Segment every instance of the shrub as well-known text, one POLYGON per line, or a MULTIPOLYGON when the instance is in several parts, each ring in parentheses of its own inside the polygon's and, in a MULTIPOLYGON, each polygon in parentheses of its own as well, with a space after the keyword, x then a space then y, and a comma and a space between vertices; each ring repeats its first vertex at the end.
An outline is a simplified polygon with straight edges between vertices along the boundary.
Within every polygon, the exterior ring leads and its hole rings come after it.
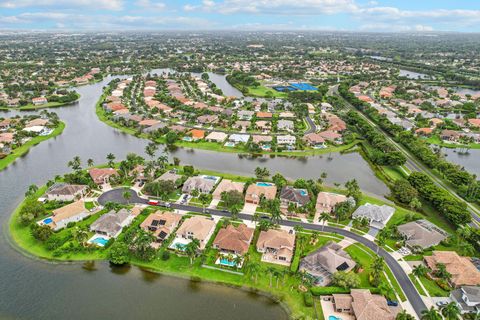
POLYGON ((164 250, 161 254, 161 258, 164 262, 165 261, 169 260, 170 256, 170 252, 168 250, 164 250))
POLYGON ((310 307, 314 306, 313 305, 313 298, 312 293, 307 291, 307 292, 304 293, 304 300, 305 306, 310 307))

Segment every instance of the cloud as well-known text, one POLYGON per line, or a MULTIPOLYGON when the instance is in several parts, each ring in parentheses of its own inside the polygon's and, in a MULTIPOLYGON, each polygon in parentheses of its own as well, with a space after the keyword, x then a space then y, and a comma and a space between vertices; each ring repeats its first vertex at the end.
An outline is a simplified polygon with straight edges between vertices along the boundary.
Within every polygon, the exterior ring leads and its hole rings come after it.
POLYGON ((24 8, 29 8, 54 7, 57 9, 64 9, 84 7, 111 10, 123 10, 123 0, 0 0, 0 7, 9 9, 24 8))
POLYGON ((163 10, 166 8, 166 4, 163 2, 147 0, 138 0, 136 3, 136 5, 146 9, 153 10, 151 9, 158 10, 163 10))

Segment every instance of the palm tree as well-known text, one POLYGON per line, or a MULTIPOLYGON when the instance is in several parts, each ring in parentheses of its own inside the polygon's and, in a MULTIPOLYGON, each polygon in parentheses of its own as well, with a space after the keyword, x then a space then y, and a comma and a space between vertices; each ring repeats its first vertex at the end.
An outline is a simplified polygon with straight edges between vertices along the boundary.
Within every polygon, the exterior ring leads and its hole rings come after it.
POLYGON ((447 320, 458 320, 460 316, 460 310, 456 303, 455 302, 451 302, 445 306, 441 309, 441 313, 444 317, 447 320))
POLYGON ((238 269, 240 266, 243 260, 243 258, 239 255, 235 255, 233 259, 233 261, 235 265, 236 268, 238 269))
POLYGON ((430 269, 424 265, 422 264, 416 265, 413 269, 412 273, 417 277, 426 276, 427 273, 430 272, 430 269))
POLYGON ((277 224, 282 220, 281 217, 281 212, 279 207, 275 206, 273 206, 271 212, 271 220, 276 224, 277 224))
POLYGON ((384 258, 379 256, 374 259, 374 260, 371 266, 371 270, 372 284, 377 287, 380 282, 382 272, 383 274, 384 268, 384 258))
POLYGON ((122 197, 127 201, 127 204, 129 204, 129 201, 132 196, 132 195, 129 189, 124 189, 126 190, 122 193, 122 197))
POLYGON ((258 273, 260 271, 260 267, 259 263, 255 262, 250 262, 247 266, 248 273, 250 274, 253 279, 254 277, 254 282, 257 283, 258 273))
POLYGON ((87 165, 88 167, 92 167, 94 164, 94 160, 90 158, 87 160, 87 165))
POLYGON ((239 206, 235 205, 231 207, 230 206, 230 211, 232 219, 235 220, 238 218, 238 214, 240 213, 240 209, 239 206))
POLYGON ((114 165, 115 155, 112 153, 108 153, 110 154, 107 154, 106 158, 108 161, 108 165, 111 167, 115 166, 114 165))
POLYGON ((406 310, 401 311, 403 312, 398 313, 395 319, 398 320, 415 320, 415 318, 411 315, 406 312, 406 310))
POLYGON ((73 230, 72 234, 74 239, 79 243, 83 245, 85 244, 83 243, 87 240, 88 236, 88 232, 85 229, 78 227, 77 227, 73 230))
POLYGON ((205 207, 206 205, 210 200, 209 194, 201 193, 198 198, 202 205, 202 209, 205 214, 205 207))
POLYGON ((424 310, 422 312, 421 320, 442 320, 442 318, 441 316, 433 306, 430 309, 424 310))
POLYGON ((269 283, 269 287, 272 287, 272 280, 273 276, 276 271, 276 268, 269 266, 271 267, 268 267, 266 271, 267 271, 268 274, 269 272, 270 278, 269 283))
POLYGON ((441 263, 437 263, 435 272, 434 272, 437 277, 449 282, 452 276, 447 270, 445 264, 441 263))
POLYGON ((254 222, 255 228, 256 228, 258 220, 259 220, 260 214, 260 213, 256 211, 252 216, 252 222, 254 222))
POLYGON ((324 213, 321 213, 319 218, 321 222, 322 221, 323 221, 322 226, 322 233, 324 229, 324 227, 327 223, 329 218, 330 218, 330 214, 326 212, 322 212, 324 213))
POLYGON ((379 236, 377 240, 377 246, 376 251, 377 255, 380 249, 380 247, 384 246, 386 242, 386 238, 383 234, 379 234, 379 236))
POLYGON ((185 253, 189 256, 191 265, 193 264, 193 260, 195 257, 200 246, 200 241, 197 239, 195 238, 185 246, 185 253))

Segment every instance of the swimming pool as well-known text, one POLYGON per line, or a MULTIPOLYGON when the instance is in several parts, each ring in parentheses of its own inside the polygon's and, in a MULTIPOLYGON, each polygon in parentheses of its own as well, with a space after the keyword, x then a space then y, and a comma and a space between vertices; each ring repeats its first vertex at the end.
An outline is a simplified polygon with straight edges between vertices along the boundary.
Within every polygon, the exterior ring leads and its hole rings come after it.
POLYGON ((330 315, 328 319, 329 320, 343 320, 341 318, 331 315, 330 315))
POLYGON ((47 218, 43 220, 44 225, 45 224, 49 224, 53 222, 53 219, 51 218, 47 218))
POLYGON ((191 137, 185 136, 187 137, 183 137, 182 140, 185 141, 189 142, 193 140, 192 137, 191 137))
POLYGON ((226 147, 234 147, 235 145, 235 143, 233 142, 227 142, 223 145, 226 147))
POLYGON ((91 239, 91 243, 93 243, 99 246, 103 246, 102 247, 106 245, 107 244, 109 240, 105 238, 101 237, 97 237, 92 240, 91 239))
POLYGON ((223 257, 219 259, 219 264, 227 266, 234 267, 236 266, 236 263, 233 261, 231 261, 226 258, 223 257))
POLYGON ((256 185, 259 186, 268 187, 273 185, 272 183, 262 182, 257 182, 256 185))
POLYGON ((308 194, 308 192, 306 190, 302 189, 300 189, 299 192, 302 196, 307 196, 308 194))
POLYGON ((262 151, 263 150, 267 151, 271 149, 271 146, 267 144, 266 145, 262 145, 261 149, 262 147, 262 151))

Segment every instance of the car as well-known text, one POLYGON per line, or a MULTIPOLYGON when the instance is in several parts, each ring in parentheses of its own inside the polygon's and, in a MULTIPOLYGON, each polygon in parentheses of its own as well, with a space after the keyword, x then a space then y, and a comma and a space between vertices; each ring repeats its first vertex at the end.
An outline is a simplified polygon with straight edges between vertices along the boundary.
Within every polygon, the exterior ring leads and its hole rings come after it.
POLYGON ((221 211, 227 213, 230 211, 226 209, 222 209, 221 211))
POLYGON ((205 210, 205 213, 210 213, 210 210, 205 210))
POLYGON ((154 200, 150 199, 149 201, 148 199, 148 204, 151 205, 158 206, 160 202, 158 200, 154 200))
POLYGON ((448 305, 448 302, 444 301, 440 301, 436 302, 436 304, 438 307, 442 307, 448 305))
POLYGON ((270 216, 268 216, 264 215, 260 217, 260 219, 265 220, 270 220, 270 216))
POLYGON ((169 202, 165 202, 163 205, 168 208, 172 207, 171 206, 171 203, 169 202))
POLYGON ((397 301, 393 301, 387 300, 387 305, 390 306, 394 306, 394 307, 398 306, 398 302, 397 301))

